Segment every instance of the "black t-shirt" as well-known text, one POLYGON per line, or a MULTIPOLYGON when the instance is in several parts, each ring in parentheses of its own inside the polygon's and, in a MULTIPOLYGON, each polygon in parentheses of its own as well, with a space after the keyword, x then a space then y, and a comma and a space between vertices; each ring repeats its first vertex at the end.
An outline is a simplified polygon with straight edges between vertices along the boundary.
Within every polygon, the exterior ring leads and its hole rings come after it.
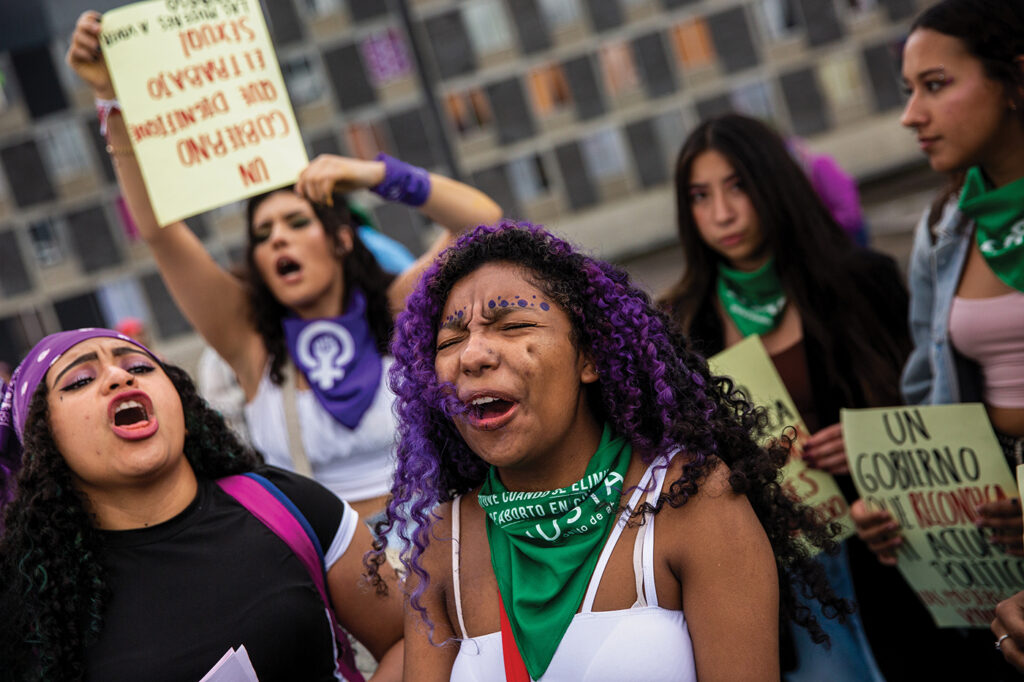
MULTIPOLYGON (((281 539, 212 481, 200 481, 196 499, 177 517, 151 528, 103 533, 105 544, 102 560, 112 594, 105 609, 100 640, 87 650, 87 680, 108 682, 198 682, 229 648, 244 644, 261 682, 333 681, 333 635, 322 600, 304 565, 281 539)), ((308 519, 325 553, 341 524, 345 506, 334 494, 311 480, 269 466, 259 471, 281 489, 308 519)))

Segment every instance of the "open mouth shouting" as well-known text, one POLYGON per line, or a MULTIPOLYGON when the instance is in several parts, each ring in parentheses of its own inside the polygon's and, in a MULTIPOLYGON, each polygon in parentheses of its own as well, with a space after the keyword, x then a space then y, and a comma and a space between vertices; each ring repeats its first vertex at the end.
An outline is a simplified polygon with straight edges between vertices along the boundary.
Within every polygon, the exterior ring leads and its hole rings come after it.
POLYGON ((478 392, 463 401, 468 409, 462 416, 471 426, 484 430, 493 430, 503 427, 513 418, 518 406, 518 402, 506 396, 488 392, 478 392))
POLYGON ((301 266, 298 262, 287 256, 280 256, 275 263, 275 268, 276 274, 286 281, 292 280, 297 273, 301 271, 301 266))
POLYGON ((127 440, 138 440, 147 438, 158 431, 158 422, 153 412, 152 402, 146 393, 137 390, 123 393, 112 400, 108 408, 108 415, 110 427, 117 436, 127 440))

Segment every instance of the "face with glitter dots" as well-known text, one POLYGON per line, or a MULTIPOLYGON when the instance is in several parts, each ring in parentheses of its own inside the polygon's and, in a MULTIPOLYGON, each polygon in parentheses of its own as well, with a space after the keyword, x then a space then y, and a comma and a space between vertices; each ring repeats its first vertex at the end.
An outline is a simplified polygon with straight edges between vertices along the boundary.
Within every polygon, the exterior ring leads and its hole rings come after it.
POLYGON ((534 466, 575 440, 583 441, 577 431, 592 424, 583 386, 598 379, 590 361, 573 345, 570 317, 535 286, 521 267, 503 262, 485 264, 455 284, 443 309, 436 341, 435 369, 440 381, 452 383, 467 410, 456 418, 456 426, 469 447, 484 460, 499 467, 534 466))

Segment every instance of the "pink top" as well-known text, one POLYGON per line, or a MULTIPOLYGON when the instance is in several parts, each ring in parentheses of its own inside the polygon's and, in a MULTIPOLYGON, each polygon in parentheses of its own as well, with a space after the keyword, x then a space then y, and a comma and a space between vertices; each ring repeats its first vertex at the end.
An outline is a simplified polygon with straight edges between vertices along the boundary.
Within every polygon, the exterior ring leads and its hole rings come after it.
POLYGON ((949 323, 949 334, 954 347, 963 355, 979 364, 984 378, 984 401, 990 406, 1004 408, 1024 408, 1024 293, 1015 291, 1003 295, 980 299, 953 298, 949 323))

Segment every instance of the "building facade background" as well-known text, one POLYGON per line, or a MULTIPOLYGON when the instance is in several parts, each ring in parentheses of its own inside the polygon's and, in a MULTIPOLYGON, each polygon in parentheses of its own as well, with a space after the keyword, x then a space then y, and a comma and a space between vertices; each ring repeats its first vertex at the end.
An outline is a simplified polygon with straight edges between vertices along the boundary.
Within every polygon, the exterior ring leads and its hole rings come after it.
MULTIPOLYGON (((664 247, 676 239, 672 171, 675 155, 688 131, 703 117, 733 109, 769 120, 785 133, 802 136, 814 150, 831 154, 862 181, 890 177, 923 163, 914 139, 897 122, 903 102, 898 76, 898 55, 909 21, 928 1, 907 0, 406 0, 264 0, 263 6, 309 154, 337 153, 372 159, 380 150, 446 174, 455 173, 494 196, 508 216, 545 224, 607 258, 621 259, 664 247)), ((143 319, 166 356, 190 368, 201 344, 173 304, 145 247, 133 232, 99 133, 91 96, 62 61, 77 14, 90 7, 104 10, 124 3, 75 0, 12 0, 0 19, 0 150, 0 360, 14 363, 42 334, 77 326, 112 325, 126 315, 143 319)), ((187 221, 219 261, 237 262, 246 242, 241 204, 232 204, 187 221)), ((382 230, 419 251, 431 232, 415 212, 359 196, 375 213, 382 230)))

